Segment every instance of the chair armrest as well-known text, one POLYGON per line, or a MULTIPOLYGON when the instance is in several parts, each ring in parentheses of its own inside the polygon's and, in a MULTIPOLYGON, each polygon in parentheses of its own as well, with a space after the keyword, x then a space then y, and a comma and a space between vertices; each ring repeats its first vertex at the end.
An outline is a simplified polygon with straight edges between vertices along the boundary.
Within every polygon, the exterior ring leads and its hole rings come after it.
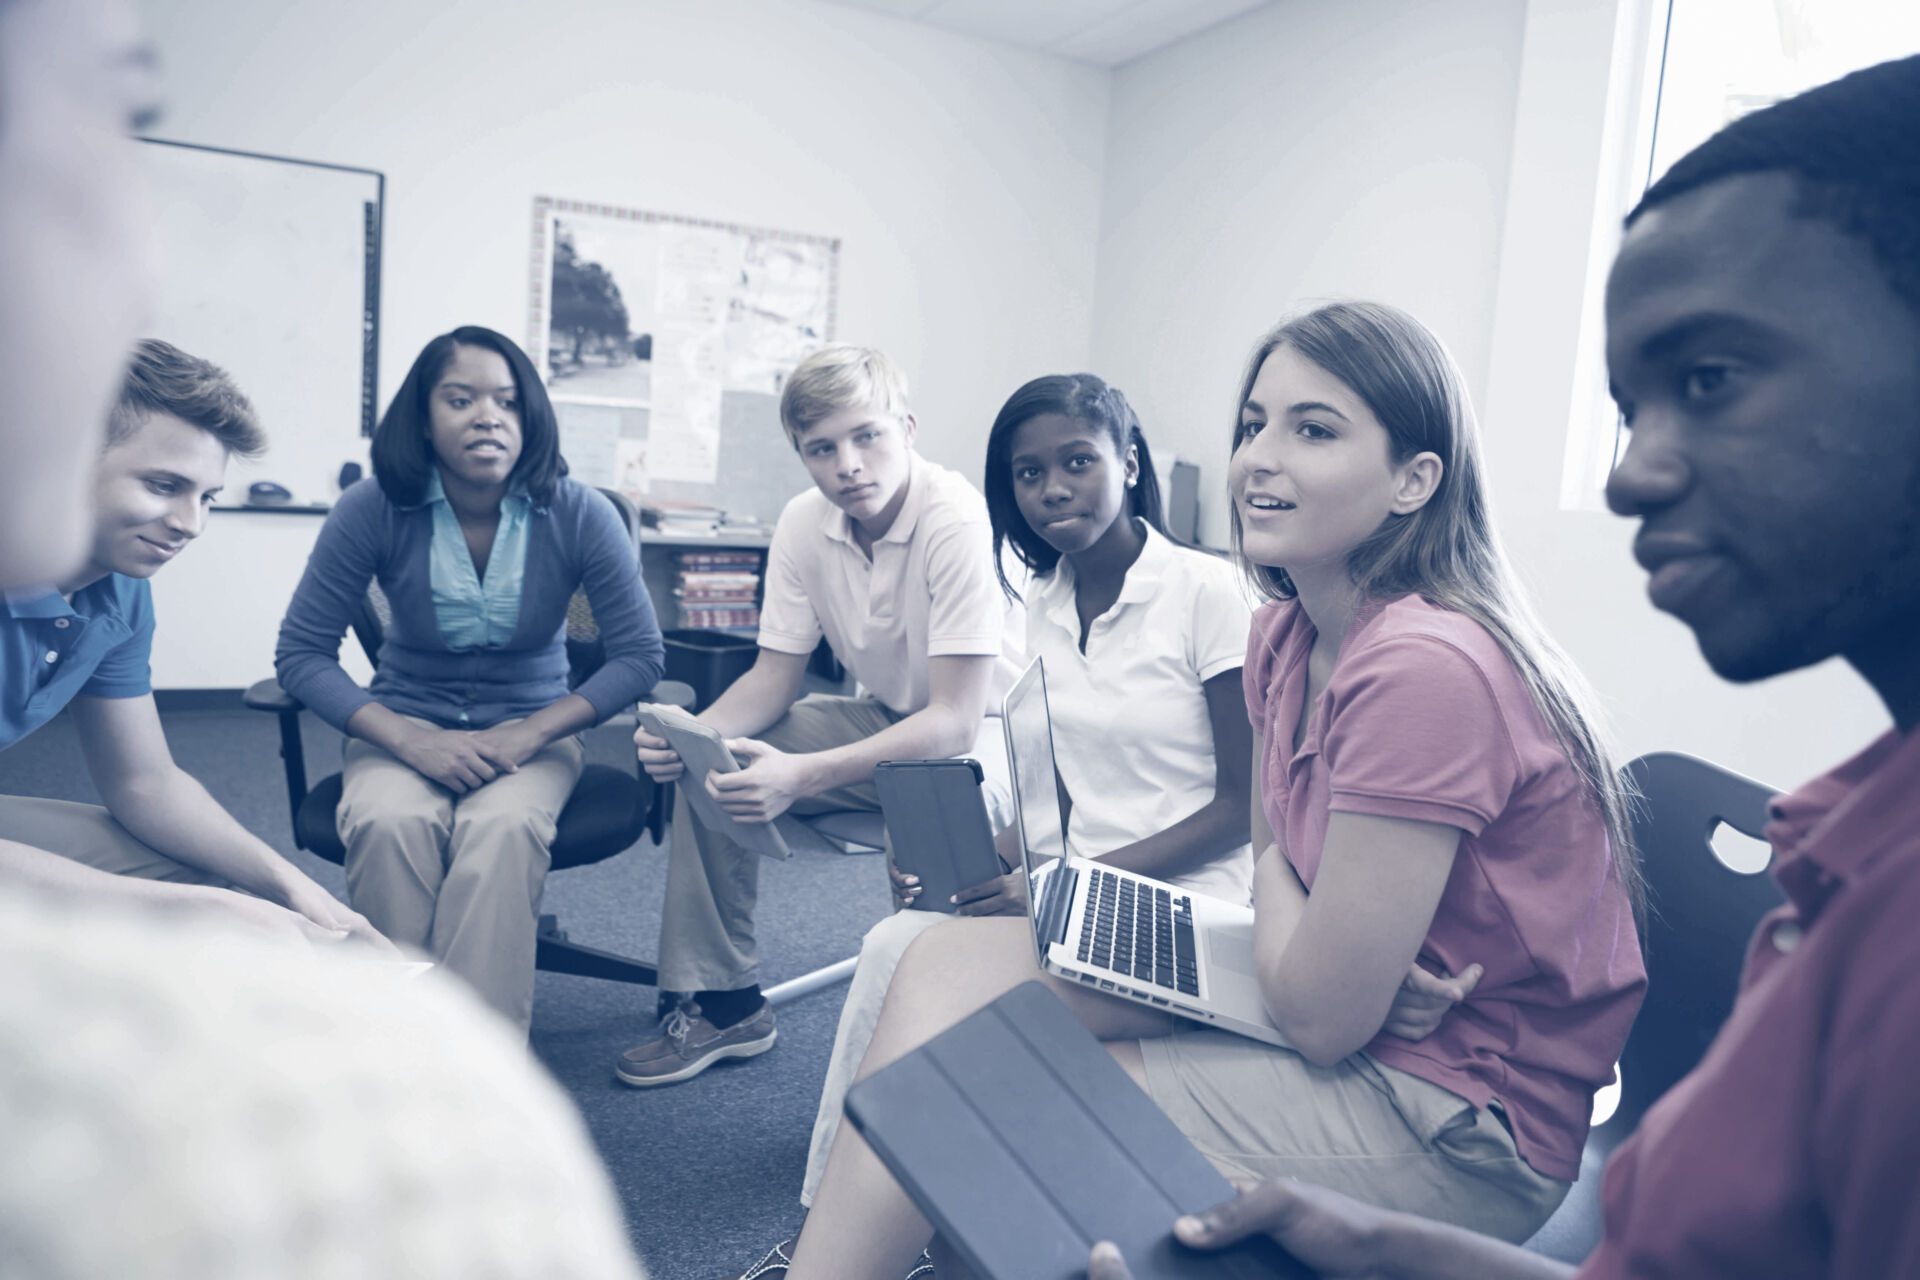
POLYGON ((269 678, 260 681, 248 688, 243 696, 243 703, 248 708, 266 712, 279 713, 298 712, 304 705, 284 691, 275 679, 269 678))
POLYGON ((309 793, 299 717, 304 705, 283 690, 274 678, 260 680, 243 693, 243 704, 248 708, 277 714, 281 756, 284 768, 295 848, 305 848, 300 832, 298 814, 309 793))
MULTIPOLYGON (((653 783, 635 756, 634 766, 637 779, 651 787, 654 799, 647 821, 647 828, 656 844, 663 840, 666 824, 670 821, 673 784, 653 783)), ((670 705, 691 712, 696 700, 696 694, 691 686, 679 681, 661 680, 641 701, 670 705)), ((632 707, 614 719, 632 719, 632 707)))
POLYGON ((686 683, 674 680, 662 680, 656 684, 643 701, 669 705, 690 711, 695 704, 696 694, 693 688, 686 683))

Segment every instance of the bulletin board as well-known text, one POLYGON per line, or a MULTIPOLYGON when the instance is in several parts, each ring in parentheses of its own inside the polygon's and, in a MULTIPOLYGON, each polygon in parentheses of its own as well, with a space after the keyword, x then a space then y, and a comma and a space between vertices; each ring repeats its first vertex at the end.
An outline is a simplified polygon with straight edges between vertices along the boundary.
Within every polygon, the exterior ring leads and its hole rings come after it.
POLYGON ((375 424, 384 176, 376 170, 145 138, 140 154, 153 197, 153 232, 160 269, 151 320, 145 331, 224 368, 253 403, 269 441, 264 457, 231 466, 221 506, 243 504, 250 483, 265 478, 289 490, 294 502, 277 510, 324 511, 336 495, 341 464, 367 461, 367 438, 375 424))
POLYGON ((534 199, 528 350, 541 370, 559 418, 563 452, 576 479, 620 490, 637 502, 709 503, 737 520, 772 522, 788 499, 811 483, 778 423, 778 398, 787 377, 805 355, 834 337, 841 241, 835 238, 541 196, 534 199))

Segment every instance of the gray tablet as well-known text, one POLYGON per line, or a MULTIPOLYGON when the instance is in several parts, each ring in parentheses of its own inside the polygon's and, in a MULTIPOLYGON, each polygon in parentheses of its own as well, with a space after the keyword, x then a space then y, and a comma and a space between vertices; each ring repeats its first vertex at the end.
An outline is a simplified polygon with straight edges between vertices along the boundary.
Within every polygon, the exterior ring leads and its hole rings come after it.
POLYGON ((705 778, 709 772, 730 773, 741 768, 719 733, 677 707, 643 703, 636 708, 637 721, 650 732, 668 741, 679 755, 687 770, 677 784, 682 802, 691 804, 695 818, 712 830, 722 832, 742 846, 773 858, 786 859, 792 855, 783 835, 770 823, 739 822, 722 810, 706 789, 705 778))
POLYGON ((923 889, 911 908, 954 914, 953 894, 1001 875, 1005 870, 997 853, 981 787, 984 775, 977 760, 957 759, 882 761, 873 772, 896 867, 919 878, 923 889))
POLYGON ((1177 1216, 1204 1210, 1233 1196, 1233 1189, 1043 983, 1029 981, 889 1066, 854 1085, 847 1097, 846 1115, 938 1230, 984 1280, 1083 1280, 1092 1244, 1109 1239, 1120 1248, 1136 1280, 1200 1277, 1311 1280, 1315 1274, 1265 1236, 1213 1253, 1181 1246, 1170 1230, 1177 1216))

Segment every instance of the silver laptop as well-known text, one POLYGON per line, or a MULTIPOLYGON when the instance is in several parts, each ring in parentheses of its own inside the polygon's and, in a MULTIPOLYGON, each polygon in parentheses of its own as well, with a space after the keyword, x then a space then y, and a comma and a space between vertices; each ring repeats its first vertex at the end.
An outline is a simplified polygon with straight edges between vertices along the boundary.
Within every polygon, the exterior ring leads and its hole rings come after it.
POLYGON ((1037 961, 1043 969, 1059 977, 1270 1043, 1286 1043, 1267 1015, 1254 970, 1253 910, 1084 858, 1067 857, 1043 666, 1037 656, 1003 701, 1003 714, 1037 961))

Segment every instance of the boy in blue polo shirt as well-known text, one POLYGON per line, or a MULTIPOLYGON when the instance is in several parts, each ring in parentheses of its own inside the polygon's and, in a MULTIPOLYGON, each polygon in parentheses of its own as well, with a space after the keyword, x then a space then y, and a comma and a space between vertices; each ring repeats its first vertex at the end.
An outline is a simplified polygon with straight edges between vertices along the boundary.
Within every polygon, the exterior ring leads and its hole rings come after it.
POLYGON ((230 455, 255 456, 266 443, 250 405, 223 371, 160 341, 140 342, 109 422, 106 447, 96 463, 92 539, 85 564, 56 586, 0 594, 0 751, 69 707, 104 807, 37 798, 0 796, 0 884, 30 887, 61 896, 143 903, 286 937, 328 941, 353 934, 387 946, 369 924, 245 829, 172 760, 151 693, 148 661, 154 622, 147 580, 203 530, 209 504, 222 487, 230 455))

